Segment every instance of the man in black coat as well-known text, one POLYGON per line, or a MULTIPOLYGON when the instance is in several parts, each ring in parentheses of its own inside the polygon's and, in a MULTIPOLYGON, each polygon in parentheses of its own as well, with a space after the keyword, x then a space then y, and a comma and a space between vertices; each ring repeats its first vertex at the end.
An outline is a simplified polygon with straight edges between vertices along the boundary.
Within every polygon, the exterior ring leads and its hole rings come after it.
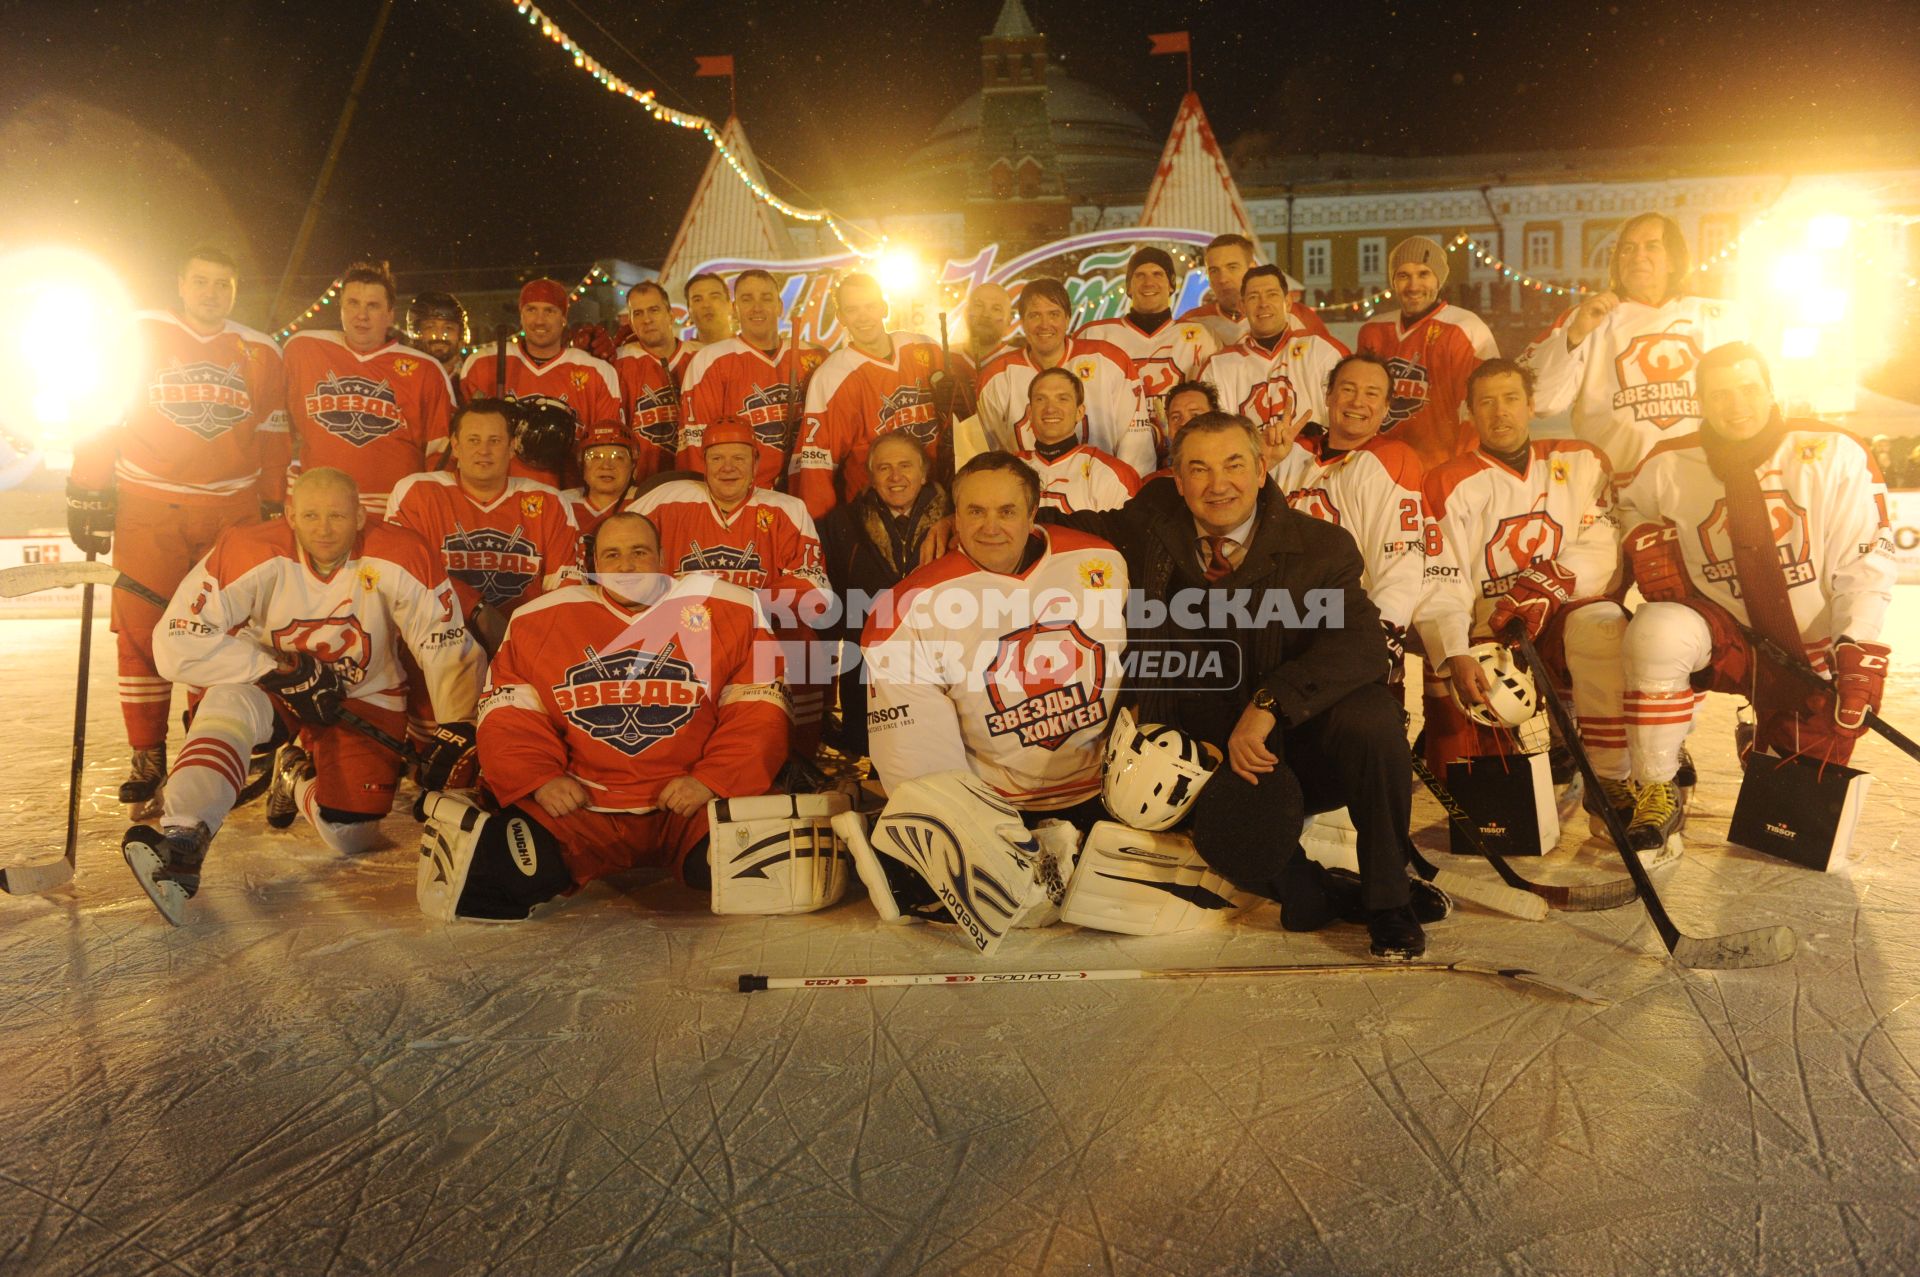
MULTIPOLYGON (((1362 560, 1350 533, 1291 510, 1265 472, 1259 433, 1244 417, 1208 412, 1188 422, 1173 441, 1170 478, 1155 479, 1119 511, 1078 512, 1058 520, 1111 541, 1126 557, 1137 608, 1129 623, 1129 666, 1138 672, 1148 649, 1183 653, 1205 672, 1210 651, 1222 675, 1155 684, 1136 678, 1124 693, 1140 721, 1169 724, 1221 748, 1227 760, 1198 796, 1189 828, 1198 852, 1214 869, 1243 889, 1281 901, 1284 928, 1313 931, 1340 916, 1365 916, 1375 956, 1406 961, 1425 953, 1425 938, 1411 901, 1405 849, 1411 816, 1411 764, 1399 707, 1385 685, 1390 660, 1377 611, 1361 586, 1362 560), (1359 895, 1304 856, 1297 840, 1306 814, 1346 806, 1358 831, 1359 895)), ((1418 906, 1428 920, 1445 915, 1445 897, 1419 883, 1418 906)))

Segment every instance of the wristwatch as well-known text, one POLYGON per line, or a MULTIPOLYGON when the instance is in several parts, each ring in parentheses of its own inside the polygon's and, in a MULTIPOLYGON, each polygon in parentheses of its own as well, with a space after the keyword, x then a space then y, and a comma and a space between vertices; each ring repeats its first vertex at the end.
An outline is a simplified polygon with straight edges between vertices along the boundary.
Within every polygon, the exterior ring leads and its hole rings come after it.
POLYGON ((1275 697, 1264 687, 1256 690, 1253 695, 1251 701, 1252 706, 1270 713, 1277 718, 1281 717, 1280 710, 1275 697))

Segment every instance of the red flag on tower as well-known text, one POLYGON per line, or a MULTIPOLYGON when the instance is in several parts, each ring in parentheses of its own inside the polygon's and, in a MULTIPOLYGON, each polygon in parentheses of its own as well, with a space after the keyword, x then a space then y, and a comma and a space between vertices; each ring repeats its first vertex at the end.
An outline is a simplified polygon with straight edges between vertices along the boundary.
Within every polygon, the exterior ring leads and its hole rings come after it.
POLYGON ((1150 56, 1191 53, 1190 32, 1184 31, 1167 33, 1151 34, 1149 38, 1151 43, 1150 56))
POLYGON ((717 56, 696 56, 697 69, 695 74, 697 78, 704 78, 725 76, 730 77, 734 75, 734 60, 731 55, 717 56))

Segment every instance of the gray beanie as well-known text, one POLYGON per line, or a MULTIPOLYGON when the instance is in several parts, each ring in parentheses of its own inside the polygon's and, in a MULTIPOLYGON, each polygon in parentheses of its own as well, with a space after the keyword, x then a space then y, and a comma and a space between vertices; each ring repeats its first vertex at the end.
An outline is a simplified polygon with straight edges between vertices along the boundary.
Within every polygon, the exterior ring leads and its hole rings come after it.
POLYGON ((1422 236, 1411 236, 1396 244, 1389 255, 1388 272, 1390 277, 1403 263, 1414 262, 1426 265, 1432 270, 1436 278, 1436 289, 1445 286, 1449 273, 1446 251, 1439 243, 1430 238, 1422 236))

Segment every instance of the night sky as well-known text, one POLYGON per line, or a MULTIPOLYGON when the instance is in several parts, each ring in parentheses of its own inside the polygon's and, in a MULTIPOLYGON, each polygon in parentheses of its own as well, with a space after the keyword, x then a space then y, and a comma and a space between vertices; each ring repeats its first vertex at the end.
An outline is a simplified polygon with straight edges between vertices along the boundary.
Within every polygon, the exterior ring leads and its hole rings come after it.
MULTIPOLYGON (((1290 149, 1416 154, 1920 132, 1920 44, 1910 3, 1412 5, 1349 0, 1324 5, 1032 1, 1028 8, 1070 73, 1116 94, 1158 130, 1168 124, 1184 82, 1180 59, 1146 56, 1149 31, 1192 30, 1200 91, 1223 143, 1257 129, 1290 149)), ((710 151, 699 136, 654 123, 637 107, 602 90, 500 0, 401 0, 388 27, 304 267, 312 293, 349 254, 372 253, 456 285, 547 262, 561 275, 601 255, 658 261, 710 151)), ((0 120, 46 94, 66 95, 131 118, 182 148, 226 194, 242 224, 249 271, 277 279, 376 11, 378 1, 10 4, 0 16, 8 78, 0 87, 0 120)), ((693 55, 731 53, 739 60, 741 115, 777 186, 800 203, 897 166, 946 111, 979 86, 978 39, 992 24, 1001 0, 930 3, 551 0, 547 11, 605 63, 675 106, 723 117, 726 82, 693 78, 693 55)), ((104 171, 75 198, 87 236, 112 239, 141 209, 104 171)), ((165 278, 165 261, 125 261, 137 236, 120 236, 122 264, 148 281, 165 278)), ((1 210, 0 239, 21 232, 1 210)))

